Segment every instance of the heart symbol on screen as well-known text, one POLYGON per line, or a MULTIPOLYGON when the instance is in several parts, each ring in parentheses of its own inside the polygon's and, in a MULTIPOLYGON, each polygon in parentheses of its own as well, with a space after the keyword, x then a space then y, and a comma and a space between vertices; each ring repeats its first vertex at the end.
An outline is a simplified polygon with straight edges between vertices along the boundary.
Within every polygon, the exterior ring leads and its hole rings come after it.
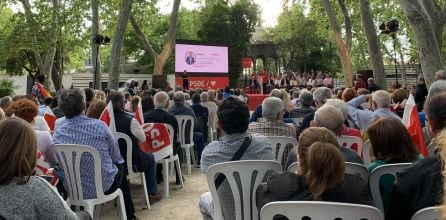
POLYGON ((212 86, 215 86, 216 82, 217 81, 211 81, 212 86))

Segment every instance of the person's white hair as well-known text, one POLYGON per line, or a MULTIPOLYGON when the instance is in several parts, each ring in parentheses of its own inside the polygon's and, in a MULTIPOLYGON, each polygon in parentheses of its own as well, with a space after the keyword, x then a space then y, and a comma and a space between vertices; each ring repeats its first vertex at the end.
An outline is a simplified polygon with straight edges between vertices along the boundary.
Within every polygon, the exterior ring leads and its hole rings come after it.
POLYGON ((201 102, 207 102, 209 98, 209 96, 207 92, 202 92, 200 95, 201 102))
POLYGON ((348 104, 342 100, 338 99, 327 99, 325 105, 329 105, 334 107, 338 109, 342 113, 344 120, 346 120, 348 116, 348 104))
POLYGON ((214 98, 215 100, 216 96, 216 91, 211 89, 210 88, 207 92, 207 93, 209 97, 207 98, 214 98))
POLYGON ((185 98, 185 94, 181 91, 178 91, 174 93, 172 100, 177 103, 184 103, 185 98))
POLYGON ((340 133, 342 126, 344 123, 344 118, 340 110, 339 111, 336 107, 329 105, 324 105, 318 109, 315 113, 314 118, 314 123, 315 121, 317 127, 324 127, 328 129, 337 135, 340 133))
POLYGON ((319 87, 315 89, 313 93, 313 97, 314 101, 316 101, 323 104, 328 99, 332 98, 333 94, 331 90, 329 88, 325 87, 319 87))
POLYGON ((262 103, 262 114, 264 118, 271 119, 276 119, 278 114, 279 113, 284 110, 284 105, 283 101, 279 98, 275 97, 267 97, 262 103))
POLYGON ((270 93, 270 97, 276 97, 282 99, 283 95, 282 91, 279 89, 273 89, 270 93))
POLYGON ((428 94, 428 98, 433 96, 442 92, 446 92, 446 80, 438 80, 434 82, 430 86, 428 94))
POLYGON ((376 101, 377 108, 389 108, 389 107, 391 103, 391 95, 386 91, 382 90, 378 90, 373 94, 372 99, 375 103, 376 101))
POLYGON ((154 106, 157 108, 165 108, 169 100, 169 97, 167 93, 163 91, 159 92, 154 95, 154 106))
POLYGON ((435 75, 438 76, 439 79, 444 80, 446 79, 446 72, 444 70, 440 70, 436 72, 435 75))

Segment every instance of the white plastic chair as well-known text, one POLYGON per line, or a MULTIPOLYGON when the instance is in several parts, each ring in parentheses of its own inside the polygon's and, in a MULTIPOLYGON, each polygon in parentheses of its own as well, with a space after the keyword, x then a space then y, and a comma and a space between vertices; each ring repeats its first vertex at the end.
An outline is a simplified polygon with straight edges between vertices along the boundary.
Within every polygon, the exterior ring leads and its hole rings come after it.
POLYGON ((121 138, 122 139, 126 142, 126 148, 127 156, 126 160, 128 173, 126 177, 128 181, 129 180, 140 177, 144 189, 145 197, 146 204, 148 209, 152 209, 151 208, 148 196, 149 198, 149 196, 147 188, 146 179, 144 173, 145 172, 135 172, 133 169, 132 146, 132 142, 130 137, 123 133, 117 132, 113 134, 115 138, 118 142, 121 138))
POLYGON ((64 145, 58 144, 53 147, 64 174, 67 188, 68 197, 67 202, 68 206, 81 206, 95 219, 99 219, 100 209, 101 206, 96 206, 115 199, 118 198, 120 206, 121 215, 121 219, 127 219, 122 191, 119 189, 109 195, 105 195, 102 183, 101 162, 100 156, 97 150, 91 147, 80 145, 64 145), (94 163, 94 178, 96 193, 96 198, 92 199, 83 199, 83 190, 81 182, 81 159, 84 153, 89 154, 93 157, 94 163), (98 209, 95 212, 95 207, 98 209))
POLYGON ((345 162, 345 173, 351 174, 358 175, 363 179, 366 184, 368 183, 369 177, 369 173, 368 169, 364 165, 355 163, 347 162, 345 162))
POLYGON ((370 140, 367 140, 363 145, 363 158, 364 166, 368 167, 371 163, 371 153, 370 155, 371 148, 371 144, 370 140))
POLYGON ((427 207, 429 208, 425 208, 418 211, 412 216, 411 220, 442 220, 441 209, 440 207, 427 207))
POLYGON ((291 172, 296 173, 298 168, 299 162, 295 162, 290 165, 289 166, 287 169, 287 171, 291 172))
MULTIPOLYGON (((173 152, 173 146, 174 130, 172 126, 168 124, 165 124, 168 130, 169 134, 170 141, 171 145, 167 147, 168 149, 168 153, 171 155, 167 158, 164 158, 157 161, 156 162, 163 165, 164 189, 163 193, 165 198, 169 198, 169 164, 173 164, 177 167, 179 178, 180 176, 180 182, 182 189, 184 186, 184 184, 181 171, 180 163, 178 155, 174 155, 173 152)), ((173 173, 173 169, 171 169, 170 173, 173 173)))
POLYGON ((192 163, 194 163, 195 165, 195 155, 193 147, 194 145, 193 139, 194 119, 192 116, 186 115, 177 115, 174 117, 176 117, 178 124, 179 129, 179 133, 178 137, 181 145, 182 146, 180 147, 185 149, 186 156, 186 160, 188 172, 188 175, 192 175, 191 174, 192 163), (189 133, 189 141, 190 142, 186 143, 186 136, 187 132, 189 133), (186 128, 189 123, 190 127, 190 131, 188 131, 186 131, 186 128), (192 162, 191 161, 191 156, 192 157, 192 162))
POLYGON ((281 164, 276 161, 264 160, 245 160, 243 161, 234 161, 216 164, 209 167, 206 173, 206 178, 211 195, 213 199, 214 209, 214 216, 216 220, 223 220, 222 210, 218 193, 216 188, 215 181, 218 174, 222 173, 226 178, 226 182, 228 182, 231 189, 235 207, 235 216, 236 220, 248 219, 257 220, 258 218, 258 211, 255 202, 256 201, 255 196, 257 187, 268 173, 268 171, 274 171, 279 172, 283 170, 281 164), (238 173, 240 178, 235 179, 234 175, 238 173), (239 182, 241 186, 241 192, 238 187, 237 182, 239 182), (252 176, 256 171, 257 173, 254 180, 252 176))
POLYGON ((360 137, 342 135, 341 137, 337 137, 337 140, 339 144, 341 147, 345 147, 354 151, 362 158, 363 148, 363 141, 360 137), (357 150, 353 149, 352 148, 352 147, 355 143, 357 146, 357 150))
POLYGON ((384 216, 382 212, 376 208, 371 206, 354 204, 329 202, 313 201, 287 201, 285 202, 274 202, 268 203, 261 209, 260 216, 260 220, 272 220, 277 215, 281 215, 285 216, 289 219, 301 219, 324 220, 384 220, 384 216))
POLYGON ((373 200, 374 200, 376 207, 379 208, 384 214, 384 209, 380 188, 380 184, 379 186, 380 179, 383 175, 388 174, 392 175, 396 178, 397 173, 404 169, 406 169, 412 166, 412 163, 397 163, 395 164, 388 164, 380 166, 376 168, 370 173, 369 180, 370 192, 371 190, 373 200))
POLYGON ((284 155, 284 151, 287 145, 290 144, 294 147, 298 145, 298 141, 295 139, 291 137, 281 136, 269 136, 267 137, 270 141, 272 146, 273 152, 275 154, 276 162, 277 160, 280 164, 281 163, 284 155), (277 149, 276 149, 279 144, 279 149, 277 153, 277 149))

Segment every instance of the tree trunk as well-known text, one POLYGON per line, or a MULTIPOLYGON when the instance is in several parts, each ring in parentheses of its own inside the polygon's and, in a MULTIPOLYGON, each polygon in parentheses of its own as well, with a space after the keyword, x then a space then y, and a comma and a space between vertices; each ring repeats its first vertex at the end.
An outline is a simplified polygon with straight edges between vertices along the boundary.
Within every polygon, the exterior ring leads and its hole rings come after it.
POLYGON ((132 0, 122 0, 120 12, 119 17, 114 36, 113 42, 109 69, 109 73, 108 88, 116 90, 120 87, 119 86, 120 71, 119 71, 121 55, 121 51, 124 39, 124 37, 128 22, 131 14, 131 10, 132 0))
POLYGON ((403 85, 407 85, 407 74, 406 65, 404 59, 403 53, 400 51, 399 50, 399 54, 400 62, 399 60, 400 66, 401 74, 403 85))
POLYGON ((349 48, 348 46, 344 41, 342 37, 341 26, 340 26, 333 9, 329 1, 330 0, 321 0, 322 3, 325 10, 330 21, 331 26, 333 30, 335 44, 336 44, 341 61, 342 67, 344 74, 345 86, 348 87, 352 87, 353 85, 353 73, 351 61, 349 48))
POLYGON ((166 62, 169 57, 174 46, 176 35, 177 24, 179 8, 181 0, 175 0, 173 4, 172 13, 171 11, 170 19, 169 30, 168 28, 167 38, 162 51, 157 57, 154 61, 155 61, 155 65, 153 74, 156 75, 162 75, 166 62))
POLYGON ((92 20, 92 39, 91 46, 92 50, 93 82, 93 88, 95 89, 102 90, 102 74, 101 70, 100 51, 100 45, 96 43, 96 38, 99 34, 99 6, 98 1, 100 0, 91 0, 92 20))
MULTIPOLYGON (((52 7, 53 5, 51 22, 53 27, 49 33, 48 38, 50 42, 50 48, 46 49, 43 58, 41 56, 37 46, 37 39, 35 35, 33 38, 33 53, 37 64, 39 68, 39 73, 42 74, 47 75, 48 79, 48 85, 50 89, 54 88, 52 83, 52 76, 51 78, 52 69, 56 52, 57 32, 56 34, 57 26, 58 16, 60 12, 59 9, 59 0, 52 0, 52 7)), ((34 19, 34 17, 29 0, 21 0, 24 10, 28 25, 30 31, 37 32, 37 31, 32 29, 39 27, 39 26, 34 19)))
POLYGON ((348 10, 345 4, 344 0, 338 0, 338 3, 340 7, 343 14, 345 27, 345 43, 347 46, 349 51, 351 50, 352 44, 352 25, 348 11, 348 10))
POLYGON ((137 23, 133 16, 130 17, 130 21, 137 34, 141 41, 144 51, 150 55, 154 61, 154 68, 153 75, 162 75, 164 70, 165 65, 170 55, 173 48, 175 42, 177 25, 179 7, 182 0, 174 0, 173 6, 171 14, 169 27, 166 40, 163 49, 159 54, 154 50, 149 41, 137 23))
POLYGON ((379 42, 376 31, 371 12, 371 9, 369 0, 360 0, 360 11, 363 30, 365 34, 367 41, 367 45, 372 65, 373 72, 376 84, 381 88, 384 89, 388 86, 386 84, 386 80, 385 69, 383 59, 380 48, 379 42))
POLYGON ((434 76, 435 72, 439 70, 444 68, 442 59, 440 49, 437 43, 437 39, 434 32, 433 27, 430 21, 429 17, 426 12, 417 0, 400 0, 400 4, 412 27, 415 37, 417 44, 418 49, 424 78, 428 87, 431 85, 434 80, 434 76))

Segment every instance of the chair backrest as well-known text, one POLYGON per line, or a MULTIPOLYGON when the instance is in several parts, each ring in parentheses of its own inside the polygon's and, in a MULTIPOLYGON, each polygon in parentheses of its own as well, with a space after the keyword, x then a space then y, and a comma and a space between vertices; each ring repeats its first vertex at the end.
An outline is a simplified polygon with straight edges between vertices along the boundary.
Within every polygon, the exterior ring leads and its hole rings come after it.
POLYGON ((189 144, 193 142, 193 136, 194 122, 195 124, 194 119, 192 116, 188 115, 176 115, 175 117, 178 123, 179 133, 178 135, 179 141, 181 144, 182 145, 189 144), (190 130, 188 132, 187 128, 189 128, 186 126, 190 126, 190 130), (186 136, 190 137, 187 140, 186 136))
POLYGON ((264 179, 269 172, 267 171, 282 171, 282 165, 276 161, 260 160, 245 160, 243 161, 234 161, 216 164, 209 167, 206 173, 207 182, 213 199, 215 219, 219 220, 223 219, 222 210, 218 193, 215 184, 216 176, 221 173, 226 177, 226 181, 228 182, 231 189, 234 200, 236 220, 241 220, 243 219, 248 220, 252 219, 254 220, 258 219, 258 211, 256 206, 255 197, 257 187, 264 179), (239 182, 241 186, 241 191, 239 191, 237 182, 239 182), (238 173, 239 179, 234 177, 238 173), (253 174, 256 173, 255 177, 253 180, 253 174))
POLYGON ((119 132, 114 133, 115 140, 118 141, 121 139, 122 139, 125 141, 126 145, 126 161, 128 173, 128 177, 132 178, 133 177, 137 176, 139 175, 135 173, 133 169, 132 147, 132 141, 130 137, 126 134, 119 132))
POLYGON ((360 137, 342 135, 341 137, 337 137, 337 140, 340 146, 348 148, 354 151, 362 158, 363 146, 363 141, 360 137))
POLYGON ((377 208, 378 208, 383 212, 385 211, 384 210, 382 198, 380 190, 380 184, 379 186, 380 178, 384 175, 389 174, 395 176, 396 178, 397 173, 404 169, 406 169, 412 166, 412 163, 397 163, 395 164, 388 164, 380 166, 376 168, 370 173, 369 180, 369 184, 373 199, 377 208))
POLYGON ((57 158, 64 173, 65 180, 68 188, 68 195, 71 200, 73 205, 78 205, 84 203, 82 183, 81 182, 81 159, 89 154, 93 158, 94 172, 94 181, 96 192, 96 197, 100 198, 104 196, 102 181, 101 165, 101 161, 100 156, 97 150, 93 148, 88 146, 68 144, 56 144, 53 148, 55 152, 57 158))
POLYGON ((329 202, 313 201, 288 201, 286 202, 274 202, 268 203, 261 209, 260 218, 262 220, 272 220, 277 215, 283 215, 289 219, 302 220, 300 219, 313 220, 384 220, 384 216, 382 212, 376 208, 371 206, 354 204, 329 202))
POLYGON ((291 137, 281 136, 269 136, 267 137, 270 141, 272 146, 273 152, 277 161, 281 162, 284 155, 284 151, 287 144, 292 144, 293 148, 294 147, 298 145, 298 141, 295 139, 291 137), (279 147, 279 150, 277 151, 276 147, 279 147))
POLYGON ((288 166, 287 171, 291 172, 296 173, 298 168, 299 162, 296 162, 292 163, 292 164, 288 166))
POLYGON ((369 177, 369 172, 367 168, 364 165, 355 163, 347 162, 345 162, 345 173, 359 175, 367 185, 369 177))
POLYGON ((371 163, 371 156, 370 152, 371 148, 371 144, 370 140, 367 140, 363 145, 363 161, 365 166, 368 167, 371 163))
POLYGON ((429 208, 425 208, 418 211, 412 216, 411 220, 441 220, 442 218, 441 211, 441 207, 427 207, 429 208))

